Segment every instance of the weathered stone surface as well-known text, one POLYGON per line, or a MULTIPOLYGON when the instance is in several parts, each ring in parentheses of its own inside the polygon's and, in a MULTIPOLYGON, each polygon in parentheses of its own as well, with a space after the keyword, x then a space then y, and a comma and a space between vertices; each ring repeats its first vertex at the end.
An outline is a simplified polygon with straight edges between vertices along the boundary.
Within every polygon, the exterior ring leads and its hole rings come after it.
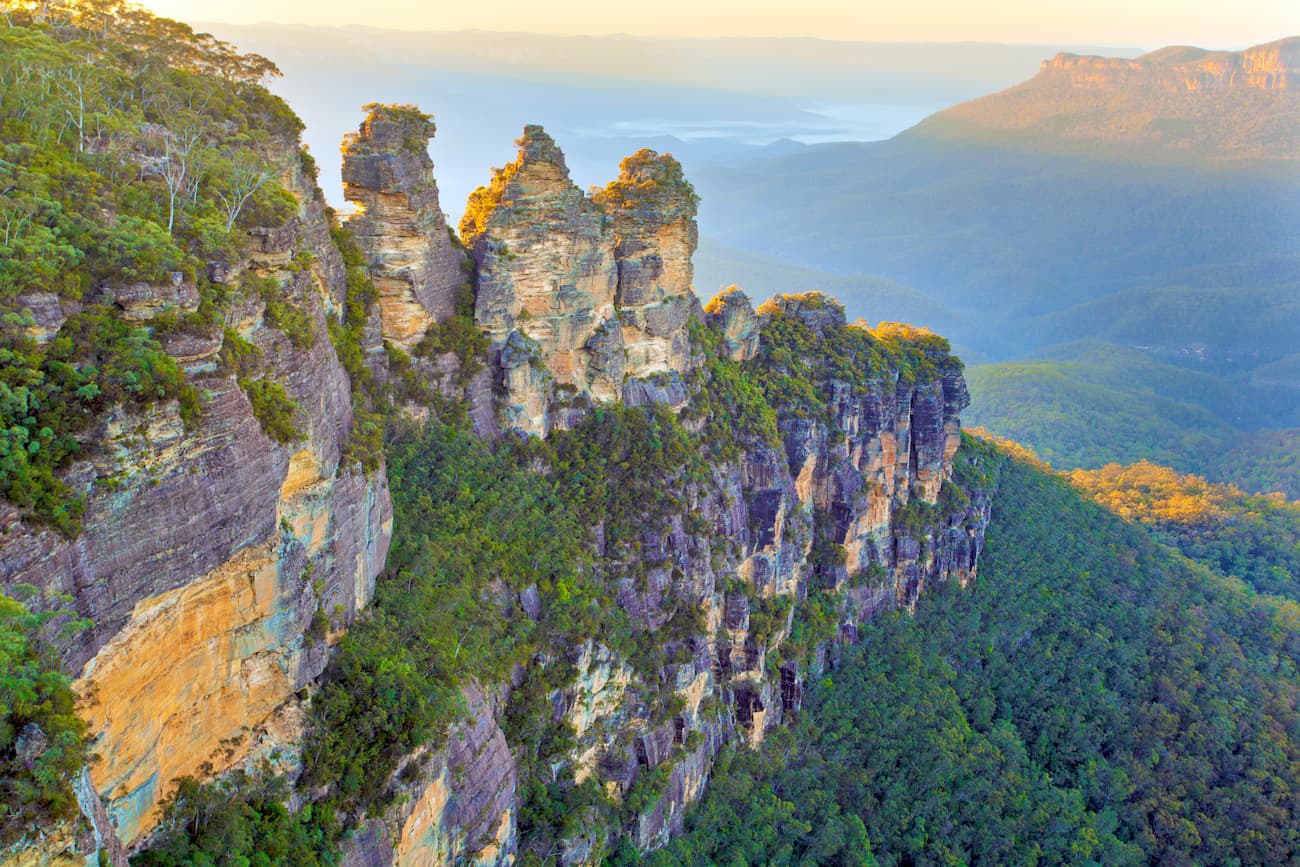
POLYGON ((685 370, 690 352, 685 328, 694 302, 692 256, 699 243, 696 216, 698 199, 674 157, 644 149, 622 160, 619 177, 595 196, 596 203, 612 217, 619 282, 616 297, 627 355, 627 375, 640 378, 655 373, 685 370))
POLYGON ((685 389, 671 387, 690 364, 687 323, 699 304, 693 296, 691 256, 698 243, 695 195, 673 157, 643 150, 623 161, 620 177, 590 199, 571 182, 562 152, 540 126, 528 126, 519 140, 519 156, 471 196, 460 230, 477 263, 475 321, 492 339, 492 360, 503 371, 500 383, 505 424, 539 436, 582 417, 582 400, 644 402, 666 399, 678 407, 685 403, 685 389), (521 375, 515 335, 524 335, 536 348, 526 373, 521 375), (535 372, 545 367, 558 387, 552 394, 535 372))
MULTIPOLYGON (((286 267, 296 254, 329 239, 323 206, 314 198, 314 183, 295 168, 286 179, 305 203, 297 218, 259 234, 254 257, 239 266, 276 279, 284 302, 303 311, 311 331, 310 345, 297 345, 264 321, 261 298, 244 298, 230 311, 227 325, 259 349, 261 374, 281 384, 297 406, 298 442, 282 447, 265 436, 234 376, 215 367, 219 337, 169 342, 204 398, 200 423, 187 430, 173 401, 142 409, 112 408, 82 435, 84 458, 66 472, 64 482, 87 498, 82 532, 72 541, 26 522, 9 504, 0 505, 0 587, 31 583, 47 598, 68 593, 74 612, 95 624, 64 647, 65 665, 75 674, 100 759, 92 773, 123 843, 136 841, 157 819, 155 807, 177 776, 196 773, 210 759, 218 770, 239 759, 245 747, 221 753, 222 740, 242 738, 322 671, 328 644, 369 600, 387 552, 392 516, 384 470, 370 475, 339 465, 352 422, 351 389, 326 332, 325 311, 347 294, 328 255, 314 256, 311 269, 286 267), (328 635, 307 636, 317 609, 334 617, 328 635)), ((190 285, 178 280, 164 287, 131 286, 112 296, 125 317, 188 309, 196 300, 190 285)), ((288 150, 285 165, 299 166, 296 150, 288 150)))
POLYGON ((432 754, 416 753, 406 761, 422 768, 414 781, 401 784, 409 798, 399 800, 382 821, 373 821, 364 833, 347 841, 342 862, 346 867, 433 867, 437 865, 502 865, 514 862, 516 825, 516 768, 496 718, 491 699, 473 684, 463 689, 468 715, 450 731, 446 745, 432 754))
MULTIPOLYGON (((618 278, 612 233, 605 215, 570 179, 563 154, 540 126, 528 126, 519 140, 517 160, 496 172, 490 184, 473 192, 461 225, 461 234, 478 263, 475 322, 488 333, 498 354, 516 332, 537 344, 537 358, 558 383, 610 399, 621 386, 621 372, 609 361, 623 351, 618 337, 609 335, 618 278)), ((535 377, 505 381, 506 405, 533 405, 547 398, 538 390, 535 377)), ((509 420, 529 433, 544 435, 547 430, 540 413, 531 412, 509 420)))
POLYGON ((56 335, 66 318, 81 309, 80 302, 64 299, 52 293, 31 293, 17 297, 15 307, 19 312, 31 315, 31 323, 26 329, 28 336, 40 343, 46 343, 56 335))
POLYGON ((163 284, 136 283, 125 285, 111 291, 112 303, 121 310, 123 318, 132 321, 147 321, 167 312, 190 313, 197 310, 200 299, 197 287, 192 283, 184 282, 181 274, 176 274, 172 282, 163 284))
POLYGON ((359 209, 347 222, 370 263, 371 276, 379 293, 383 337, 408 350, 415 345, 434 322, 442 322, 454 315, 458 291, 465 279, 461 266, 463 255, 452 243, 440 203, 427 146, 435 131, 433 120, 410 106, 371 105, 359 130, 343 139, 343 184, 345 197, 359 209))
POLYGON ((1174 45, 1136 58, 1113 58, 1062 53, 1043 63, 1036 77, 1001 92, 957 105, 931 116, 906 134, 911 137, 1030 143, 1036 148, 1095 157, 1107 151, 1130 160, 1158 157, 1158 161, 1234 162, 1279 161, 1293 165, 1300 151, 1300 134, 1295 119, 1300 113, 1300 37, 1291 37, 1237 51, 1213 51, 1174 45))
POLYGON ((736 286, 731 286, 713 298, 704 308, 708 324, 723 335, 729 358, 738 361, 748 361, 757 354, 761 324, 747 295, 736 286))

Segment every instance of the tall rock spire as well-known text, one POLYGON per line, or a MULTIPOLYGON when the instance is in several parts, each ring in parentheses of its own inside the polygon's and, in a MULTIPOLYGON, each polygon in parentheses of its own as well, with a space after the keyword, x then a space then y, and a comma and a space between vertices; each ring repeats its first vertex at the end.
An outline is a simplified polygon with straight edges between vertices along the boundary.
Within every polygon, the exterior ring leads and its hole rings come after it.
POLYGON ((454 315, 458 288, 464 279, 461 269, 462 255, 452 243, 440 204, 427 144, 436 131, 433 119, 412 106, 370 104, 364 107, 369 113, 357 132, 344 138, 342 174, 345 198, 359 210, 347 222, 366 255, 380 300, 383 337, 408 351, 433 323, 445 321, 454 315))
POLYGON ((692 256, 698 245, 697 212, 698 198, 683 173, 680 163, 673 156, 644 149, 622 160, 620 176, 595 196, 596 203, 612 217, 616 241, 615 254, 618 266, 618 288, 616 297, 627 355, 627 375, 634 377, 685 369, 689 352, 686 326, 694 301, 692 256))
POLYGON ((571 180, 561 151, 540 125, 525 127, 515 162, 495 171, 491 182, 472 193, 461 226, 462 237, 471 247, 478 266, 475 322, 488 332, 505 375, 507 424, 537 434, 545 434, 550 425, 547 412, 552 384, 605 401, 619 398, 624 374, 622 337, 618 328, 614 303, 618 282, 613 233, 608 217, 571 180))

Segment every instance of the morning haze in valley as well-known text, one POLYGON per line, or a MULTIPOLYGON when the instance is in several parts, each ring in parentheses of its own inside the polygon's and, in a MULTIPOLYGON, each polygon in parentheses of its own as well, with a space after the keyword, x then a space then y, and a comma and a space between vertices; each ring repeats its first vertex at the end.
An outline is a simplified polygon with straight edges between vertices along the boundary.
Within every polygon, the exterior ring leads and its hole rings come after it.
POLYGON ((382 867, 546 865, 1276 865, 1300 860, 1300 11, 1270 0, 1057 3, 884 0, 414 3, 0 0, 0 867, 79 864, 382 867))

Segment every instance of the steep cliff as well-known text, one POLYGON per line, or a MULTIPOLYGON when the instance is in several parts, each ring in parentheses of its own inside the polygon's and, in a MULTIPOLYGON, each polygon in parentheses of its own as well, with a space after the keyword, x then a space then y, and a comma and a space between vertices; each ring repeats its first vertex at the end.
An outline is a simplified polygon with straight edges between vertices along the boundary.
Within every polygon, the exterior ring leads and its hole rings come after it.
MULTIPOLYGON (((260 294, 244 293, 229 312, 227 337, 196 338, 182 333, 164 342, 205 395, 201 422, 191 429, 184 424, 175 401, 140 410, 118 406, 82 439, 85 458, 68 469, 67 478, 86 499, 82 531, 74 540, 29 524, 7 503, 0 545, 0 576, 5 586, 32 585, 43 596, 67 594, 76 613, 94 625, 74 638, 66 653, 101 760, 89 772, 108 805, 119 839, 130 844, 153 826, 157 805, 174 779, 212 763, 219 769, 243 758, 253 733, 324 668, 329 644, 369 600, 386 555, 392 516, 384 472, 368 473, 344 456, 352 421, 350 385, 326 333, 325 311, 340 305, 345 288, 329 278, 339 254, 331 245, 322 204, 305 194, 299 215, 264 235, 258 249, 229 272, 228 279, 270 281, 278 304, 290 304, 305 317, 299 344, 267 321, 267 303, 260 294), (292 438, 279 444, 264 433, 234 370, 218 362, 232 340, 261 358, 256 377, 280 384, 295 407, 292 438)), ((315 187, 313 181, 292 170, 286 180, 305 193, 315 187)), ((166 297, 163 287, 133 290, 148 297, 166 297)))
POLYGON ((685 370, 689 348, 685 326, 694 305, 692 256, 699 243, 695 218, 699 198, 684 177, 680 164, 672 157, 644 149, 621 161, 620 176, 595 195, 594 202, 612 216, 618 276, 615 304, 618 309, 627 359, 627 376, 638 377, 685 370))
POLYGON ((674 393, 681 398, 680 379, 689 359, 686 326, 693 304, 691 256, 699 240, 695 220, 697 198, 674 158, 644 150, 624 160, 620 177, 590 198, 571 182, 562 152, 540 126, 528 126, 517 143, 520 148, 516 161, 495 172, 490 184, 473 192, 459 228, 477 263, 475 322, 491 338, 491 357, 501 372, 503 426, 538 435, 570 425, 568 409, 593 401, 636 400, 647 391, 643 379, 661 374, 679 383, 674 393))
MULTIPOLYGON (((453 727, 444 750, 422 764, 423 746, 396 764, 424 768, 416 776, 395 770, 386 799, 393 803, 346 849, 346 864, 402 864, 412 851, 437 863, 496 863, 559 854, 563 863, 596 863, 619 847, 656 848, 682 829, 687 806, 704 791, 717 750, 733 739, 756 745, 800 707, 803 677, 828 665, 839 642, 853 640, 878 610, 911 606, 930 582, 972 579, 983 542, 991 492, 963 468, 957 414, 967 402, 959 364, 936 336, 898 325, 871 330, 846 323, 841 306, 820 294, 777 297, 757 311, 735 290, 707 306, 715 326, 692 325, 687 399, 680 421, 664 409, 625 407, 587 413, 519 458, 581 505, 573 517, 585 530, 590 582, 604 612, 585 625, 564 614, 565 596, 502 571, 487 597, 505 620, 562 632, 560 640, 527 647, 526 662, 503 677, 496 705, 468 692, 471 721, 453 727), (510 751, 491 746, 499 725, 510 751)), ((417 495, 441 497, 438 480, 419 476, 417 495)), ((498 640, 510 648, 526 633, 510 628, 498 640)))
POLYGON ((1004 144, 1055 151, 1221 162, 1295 159, 1300 136, 1296 121, 1300 108, 1300 36, 1232 52, 1173 46, 1131 60, 1062 53, 1043 63, 1038 76, 1008 90, 955 106, 928 118, 905 136, 1004 144))
POLYGON ((97 849, 116 862, 158 822, 157 808, 178 777, 211 774, 293 742, 299 693, 323 671, 332 645, 372 597, 388 548, 393 514, 381 455, 357 459, 353 387, 330 331, 350 300, 344 264, 309 160, 299 149, 296 118, 254 82, 271 69, 216 42, 190 42, 192 33, 154 29, 151 16, 96 20, 106 31, 86 45, 99 60, 61 54, 62 40, 84 36, 73 13, 57 29, 17 18, 9 35, 27 33, 16 58, 53 74, 82 75, 86 107, 107 116, 122 105, 117 73, 133 72, 155 102, 143 127, 102 130, 69 151, 34 123, 12 129, 30 136, 8 194, 28 208, 46 188, 70 198, 42 206, 78 223, 80 251, 59 280, 50 280, 41 248, 8 250, 47 291, 3 295, 7 458, 0 476, 9 499, 0 500, 0 587, 78 627, 67 634, 51 629, 78 694, 96 760, 76 780, 77 801, 93 832, 14 851, 20 862, 92 857, 97 849), (33 426, 46 443, 62 438, 48 477, 32 472, 44 448, 16 464, 7 444, 33 426), (193 77, 178 81, 122 52, 116 39, 175 52, 175 65, 193 77), (167 101, 183 88, 196 103, 210 102, 208 115, 187 114, 167 101), (46 171, 78 179, 50 188, 39 186, 46 171), (14 394, 27 403, 13 428, 14 394), (23 55, 30 43, 45 46, 41 57, 23 55), (126 165, 129 182, 108 183, 126 165), (24 497, 35 480, 47 493, 24 497))
MULTIPOLYGON (((989 507, 976 476, 962 476, 958 414, 967 402, 960 365, 941 338, 910 328, 849 325, 839 304, 820 295, 780 296, 755 310, 739 290, 700 307, 691 289, 697 198, 674 158, 643 150, 624 160, 618 179, 589 197, 572 184, 560 150, 540 127, 526 127, 517 159, 471 198, 459 245, 444 223, 426 147, 434 123, 413 107, 374 105, 344 145, 346 190, 358 212, 340 227, 322 201, 293 116, 259 86, 266 64, 180 30, 148 32, 230 116, 198 121, 206 175, 184 187, 171 162, 182 123, 161 113, 120 140, 88 141, 89 156, 32 127, 33 143, 120 198, 92 202, 68 232, 88 232, 91 262, 61 283, 32 253, 18 290, 1 296, 5 438, 0 443, 0 586, 55 619, 36 619, 78 692, 95 760, 66 782, 83 816, 6 837, 5 863, 52 863, 96 855, 120 865, 129 849, 147 864, 188 863, 258 845, 360 865, 598 861, 618 848, 655 849, 679 831, 725 743, 756 744, 800 708, 803 678, 824 668, 877 610, 911 606, 927 583, 973 576, 989 507), (99 177, 126 167, 137 180, 122 193, 99 177)), ((2 747, 35 768, 49 739, 26 725, 1 728, 2 747)), ((56 31, 20 17, 52 50, 85 30, 56 31)), ((49 191, 34 160, 23 195, 49 191)), ((177 83, 146 65, 151 88, 177 83)))

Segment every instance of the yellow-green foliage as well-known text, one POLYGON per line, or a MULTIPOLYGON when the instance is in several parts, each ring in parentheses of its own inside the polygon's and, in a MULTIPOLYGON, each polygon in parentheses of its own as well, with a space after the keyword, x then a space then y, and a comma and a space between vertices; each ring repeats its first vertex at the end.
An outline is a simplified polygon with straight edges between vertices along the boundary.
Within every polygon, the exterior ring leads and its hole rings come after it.
POLYGON ((183 373, 143 328, 118 318, 109 307, 92 306, 67 319, 57 337, 45 347, 38 346, 22 330, 22 319, 9 315, 0 327, 0 493, 38 520, 49 523, 69 537, 77 532, 84 503, 58 480, 56 474, 80 449, 75 435, 108 407, 121 403, 145 405, 182 396, 186 423, 193 423, 200 409, 193 389, 186 390, 183 373))
POLYGON ((780 443, 775 410, 767 401, 763 387, 744 365, 725 357, 720 350, 721 335, 693 318, 689 326, 693 350, 704 362, 691 373, 692 401, 683 414, 689 419, 703 419, 705 426, 703 441, 708 449, 720 460, 734 460, 739 454, 741 446, 758 440, 778 448, 780 443))
POLYGON ((284 289, 279 280, 269 275, 260 275, 250 271, 243 275, 241 289, 247 294, 259 296, 264 304, 263 320, 266 324, 283 332, 295 348, 303 349, 313 347, 316 337, 316 331, 310 318, 300 307, 285 300, 284 289))
POLYGON ((825 417, 829 410, 826 398, 830 381, 848 384, 856 395, 867 395, 872 389, 891 388, 894 381, 923 384, 962 367, 960 361, 950 354, 948 342, 925 329, 885 322, 877 329, 869 329, 860 323, 840 324, 830 322, 830 314, 838 313, 842 318, 843 308, 831 298, 815 292, 786 297, 807 311, 831 311, 819 335, 799 314, 786 312, 773 298, 756 311, 764 316, 758 362, 765 372, 762 382, 770 403, 787 415, 825 417))
POLYGON ((1190 558, 1205 563, 1223 574, 1241 577, 1260 591, 1300 599, 1300 505, 1281 494, 1248 495, 1235 486, 1210 483, 1200 476, 1180 474, 1171 469, 1144 461, 1126 467, 1113 463, 1094 471, 1074 470, 1066 475, 1077 489, 1125 519, 1145 525, 1190 558))
POLYGON ((403 148, 419 153, 426 152, 428 141, 436 134, 436 126, 432 115, 420 111, 417 106, 409 104, 396 104, 368 103, 361 108, 368 113, 366 124, 372 121, 386 121, 408 126, 408 133, 403 142, 403 148))
POLYGON ((495 168, 489 185, 477 187, 469 196, 464 213, 458 225, 460 239, 467 247, 473 247, 478 238, 487 232, 492 215, 500 207, 508 207, 510 203, 505 198, 506 189, 519 170, 521 164, 517 161, 499 169, 495 168))
POLYGON ((671 154, 661 154, 649 149, 642 149, 620 161, 620 176, 594 195, 594 201, 604 209, 615 214, 633 208, 644 209, 646 213, 661 221, 681 216, 693 217, 700 199, 686 178, 680 164, 671 154))

